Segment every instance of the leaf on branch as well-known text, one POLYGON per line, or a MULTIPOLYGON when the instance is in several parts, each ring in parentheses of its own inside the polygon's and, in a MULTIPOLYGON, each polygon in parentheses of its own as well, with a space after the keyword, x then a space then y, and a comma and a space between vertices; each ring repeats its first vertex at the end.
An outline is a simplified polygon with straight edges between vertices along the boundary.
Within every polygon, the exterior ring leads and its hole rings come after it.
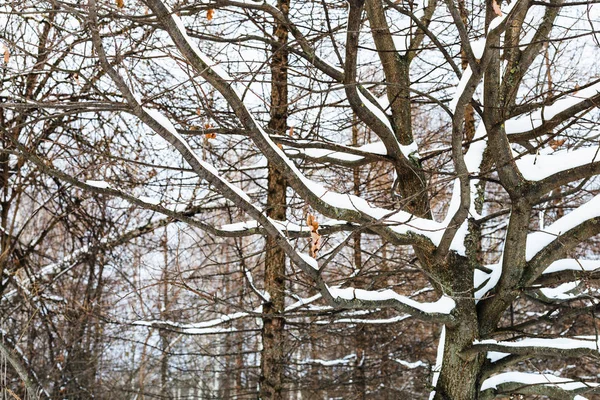
POLYGON ((293 136, 294 128, 293 126, 289 128, 289 130, 288 134, 291 138, 293 136))
POLYGON ((116 0, 116 4, 118 8, 124 8, 124 0, 116 0))
POLYGON ((206 133, 205 136, 207 139, 216 139, 217 136, 216 133, 212 132, 213 133, 206 133))
POLYGON ((3 46, 3 59, 5 64, 8 64, 10 57, 10 52, 8 47, 7 46, 3 46))
POLYGON ((498 0, 493 0, 492 3, 492 7, 494 12, 497 16, 502 17, 502 15, 503 15, 500 7, 497 1, 498 0))
POLYGON ((321 243, 321 236, 318 231, 319 225, 316 219, 310 212, 307 216, 307 224, 311 230, 310 252, 310 256, 316 259, 317 258, 317 254, 320 249, 321 243))
POLYGON ((213 19, 214 13, 214 9, 209 9, 207 10, 207 14, 206 16, 207 20, 211 21, 213 19))
POLYGON ((560 147, 565 143, 566 139, 557 139, 555 140, 551 140, 548 142, 550 146, 553 150, 557 150, 560 147))

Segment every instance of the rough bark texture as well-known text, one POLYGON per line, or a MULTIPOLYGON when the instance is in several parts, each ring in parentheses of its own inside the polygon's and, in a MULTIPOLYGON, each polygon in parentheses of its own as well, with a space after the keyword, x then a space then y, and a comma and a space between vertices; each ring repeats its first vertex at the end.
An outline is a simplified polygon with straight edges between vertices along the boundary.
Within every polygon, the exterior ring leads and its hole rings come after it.
POLYGON ((447 326, 446 329, 442 368, 437 382, 435 400, 470 400, 478 398, 478 380, 485 357, 480 354, 468 354, 464 351, 471 347, 474 340, 479 339, 480 335, 476 310, 473 300, 473 272, 472 267, 466 258, 458 256, 453 253, 449 258, 448 262, 440 276, 443 286, 450 292, 456 302, 457 318, 458 324, 454 326, 447 326))
MULTIPOLYGON (((285 286, 285 253, 277 244, 274 238, 269 236, 266 243, 265 276, 265 289, 271 300, 263 306, 263 325, 262 340, 263 346, 261 362, 260 395, 261 399, 283 399, 284 363, 284 332, 285 320, 283 316, 285 298, 284 294, 285 286)), ((271 62, 272 85, 271 94, 271 118, 269 122, 269 128, 275 133, 282 135, 286 134, 287 128, 288 101, 287 74, 288 52, 286 48, 288 33, 286 26, 281 23, 276 25, 274 35, 277 39, 277 45, 273 45, 273 52, 271 62)), ((286 184, 283 174, 269 163, 268 170, 268 183, 267 214, 270 218, 278 220, 286 220, 286 184)), ((278 0, 278 8, 285 16, 289 13, 289 0, 278 0)))
MULTIPOLYGON (((357 324, 355 327, 355 338, 356 354, 355 367, 353 373, 353 381, 357 387, 356 399, 363 400, 367 398, 366 376, 365 372, 366 366, 366 356, 365 349, 368 343, 367 328, 366 324, 357 324)), ((359 271, 363 268, 361 235, 360 231, 354 233, 353 250, 353 261, 355 270, 359 271)), ((360 184, 361 180, 360 167, 356 166, 353 170, 353 191, 355 195, 360 196, 361 192, 360 184)), ((358 121, 355 114, 353 115, 352 138, 352 143, 355 147, 359 145, 359 130, 358 121)), ((362 284, 365 282, 360 282, 362 284)))
MULTIPOLYGON (((409 145, 413 142, 411 105, 410 96, 410 59, 408 55, 402 56, 396 50, 385 15, 382 3, 377 1, 370 0, 366 2, 366 7, 373 38, 386 77, 387 87, 387 95, 390 106, 395 135, 399 143, 403 145, 409 145)), ((401 196, 407 210, 419 216, 432 217, 427 194, 425 189, 427 184, 426 179, 420 167, 418 159, 411 159, 396 163, 398 192, 401 196)))

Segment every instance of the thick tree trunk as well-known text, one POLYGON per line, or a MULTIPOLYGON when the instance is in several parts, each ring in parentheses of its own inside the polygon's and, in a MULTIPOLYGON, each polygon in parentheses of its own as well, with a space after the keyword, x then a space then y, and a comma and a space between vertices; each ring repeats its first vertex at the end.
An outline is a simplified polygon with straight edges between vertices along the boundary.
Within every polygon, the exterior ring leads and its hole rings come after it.
POLYGON ((478 382, 485 359, 485 356, 480 353, 472 353, 465 351, 471 347, 474 341, 480 338, 480 331, 473 291, 473 272, 471 263, 466 258, 454 254, 450 256, 447 264, 442 267, 444 272, 440 276, 442 282, 456 302, 456 314, 457 322, 454 326, 446 328, 442 367, 437 382, 435 400, 473 400, 478 398, 478 382))
MULTIPOLYGON (((261 360, 260 399, 283 399, 284 356, 284 330, 285 320, 283 316, 285 296, 285 254, 273 238, 268 237, 265 264, 265 289, 271 299, 263 308, 263 326, 262 339, 263 347, 261 360)), ((279 135, 286 134, 288 107, 287 73, 288 53, 286 48, 288 34, 287 27, 279 22, 275 27, 274 35, 277 39, 277 45, 274 45, 271 63, 272 87, 271 92, 271 117, 268 128, 279 135)), ((278 220, 286 220, 286 185, 284 177, 273 165, 269 164, 268 169, 268 182, 267 215, 271 218, 278 220)), ((278 9, 287 16, 289 10, 289 0, 278 0, 278 9)))
POLYGON ((475 336, 471 324, 465 323, 451 329, 446 328, 443 363, 436 387, 436 394, 433 400, 474 400, 478 398, 478 381, 483 364, 484 358, 480 355, 467 355, 462 351, 472 345, 475 336))

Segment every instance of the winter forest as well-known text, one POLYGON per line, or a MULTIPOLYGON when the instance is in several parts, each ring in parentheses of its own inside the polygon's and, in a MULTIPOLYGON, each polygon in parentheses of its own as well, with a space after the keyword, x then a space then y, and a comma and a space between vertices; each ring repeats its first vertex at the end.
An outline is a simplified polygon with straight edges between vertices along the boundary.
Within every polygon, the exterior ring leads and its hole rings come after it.
POLYGON ((0 0, 0 399, 290 399, 419 399, 442 400, 540 399, 576 400, 600 399, 600 1, 591 0, 0 0))

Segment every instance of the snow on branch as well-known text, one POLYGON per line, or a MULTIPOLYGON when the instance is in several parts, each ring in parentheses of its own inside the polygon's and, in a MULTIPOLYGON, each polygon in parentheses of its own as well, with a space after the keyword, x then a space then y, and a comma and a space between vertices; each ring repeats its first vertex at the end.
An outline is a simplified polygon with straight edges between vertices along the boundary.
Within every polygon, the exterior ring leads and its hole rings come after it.
POLYGON ((554 398, 580 400, 586 399, 578 394, 592 391, 596 389, 600 384, 593 382, 576 381, 571 379, 560 377, 550 374, 529 373, 521 372, 505 372, 491 377, 485 380, 481 386, 481 392, 489 392, 483 395, 483 399, 490 399, 494 398, 496 394, 501 394, 515 393, 537 395, 546 395, 554 398))
POLYGON ((496 351, 498 352, 525 355, 540 356, 565 357, 590 356, 596 358, 600 358, 599 349, 600 341, 596 338, 583 337, 579 338, 571 338, 559 337, 557 338, 525 338, 518 341, 497 341, 492 339, 475 341, 473 345, 473 350, 480 352, 496 351))
POLYGON ((575 271, 592 272, 597 271, 600 267, 600 260, 569 259, 561 259, 555 261, 546 268, 543 272, 543 274, 549 274, 556 273, 564 271, 575 271))
MULTIPOLYGON (((440 319, 444 315, 450 315, 456 304, 452 298, 444 295, 438 301, 431 303, 421 303, 405 296, 400 295, 390 289, 382 290, 367 290, 351 288, 329 287, 328 290, 330 295, 338 305, 342 306, 347 303, 352 304, 363 304, 365 307, 371 304, 375 306, 379 303, 388 303, 392 304, 394 308, 412 315, 417 315, 424 319, 440 319)), ((452 319, 444 318, 450 320, 452 319)))
POLYGON ((568 150, 562 150, 546 155, 528 154, 523 156, 516 160, 517 167, 525 179, 531 181, 540 181, 546 179, 552 179, 552 176, 571 169, 594 163, 600 162, 600 147, 596 146, 572 151, 568 150))
POLYGON ((591 279, 596 279, 600 272, 600 260, 566 259, 561 259, 555 261, 546 268, 534 282, 534 287, 540 287, 541 294, 549 299, 562 300, 570 300, 584 296, 596 296, 596 290, 592 288, 581 284, 591 279), (541 286, 550 286, 558 284, 560 285, 553 288, 541 286))
POLYGON ((333 360, 313 359, 306 359, 298 362, 298 364, 303 365, 307 365, 316 364, 327 367, 341 365, 345 365, 349 364, 355 360, 357 356, 353 353, 346 356, 342 358, 333 360))
POLYGON ((486 265, 486 269, 490 272, 485 272, 479 269, 474 269, 474 286, 476 290, 474 296, 477 303, 480 300, 489 292, 496 286, 500 279, 502 272, 502 264, 500 263, 490 265, 486 265))
POLYGON ((379 141, 356 147, 347 146, 325 142, 321 143, 312 141, 298 140, 292 140, 285 138, 273 137, 276 141, 285 145, 284 150, 287 155, 292 158, 304 157, 316 162, 331 162, 340 165, 353 166, 368 162, 380 161, 385 160, 390 161, 387 157, 387 150, 383 142, 379 141))
MULTIPOLYGON (((410 244, 424 240, 438 243, 444 227, 430 220, 417 218, 407 212, 398 212, 372 207, 360 197, 332 192, 321 185, 306 178, 263 129, 244 104, 240 95, 233 87, 231 77, 219 68, 213 68, 215 63, 200 51, 188 35, 182 22, 161 0, 149 0, 149 4, 180 51, 196 68, 200 75, 218 90, 232 107, 240 121, 248 131, 255 144, 265 156, 279 168, 286 176, 288 183, 299 195, 303 197, 317 210, 328 217, 363 223, 378 223, 380 228, 396 235, 400 241, 410 244)), ((384 135, 395 147, 398 157, 402 158, 400 147, 392 131, 386 126, 384 135)), ((405 151, 414 152, 414 146, 406 146, 405 151)), ((390 150, 389 143, 384 140, 387 149, 390 150)), ((352 93, 357 96, 356 87, 352 93)), ((172 144, 178 140, 170 139, 172 144)), ((168 132, 171 126, 165 126, 168 132)), ((374 118, 373 114, 369 112, 370 116, 374 118)), ((383 120, 378 123, 384 124, 383 120)))
POLYGON ((526 253, 526 260, 529 261, 547 246, 559 238, 563 234, 589 220, 596 218, 600 216, 600 195, 594 197, 589 201, 556 221, 551 225, 547 227, 542 231, 531 233, 527 236, 526 253))
POLYGON ((251 312, 238 312, 221 316, 221 317, 206 321, 195 323, 184 324, 176 322, 164 320, 140 320, 132 322, 132 325, 172 330, 183 334, 192 335, 201 335, 221 333, 234 332, 233 328, 224 328, 219 326, 227 323, 247 317, 259 316, 262 311, 262 306, 260 306, 251 312))
MULTIPOLYGON (((341 298, 332 294, 320 275, 317 260, 297 251, 280 228, 260 210, 242 190, 221 177, 215 168, 198 157, 185 140, 181 137, 171 121, 155 110, 143 107, 119 73, 108 62, 97 25, 95 1, 89 0, 90 10, 92 39, 103 68, 116 84, 133 109, 134 114, 168 142, 173 145, 200 178, 205 180, 224 196, 232 201, 260 224, 268 234, 277 239, 281 247, 288 257, 315 281, 325 300, 336 307, 345 308, 363 307, 376 308, 392 308, 409 313, 419 318, 452 323, 453 319, 449 314, 455 303, 449 298, 443 297, 441 310, 426 307, 397 295, 392 295, 387 292, 383 295, 365 291, 365 298, 341 298)), ((267 158, 279 161, 288 173, 287 178, 290 183, 301 183, 303 191, 315 200, 310 204, 326 203, 327 208, 342 220, 346 214, 343 210, 350 211, 351 219, 365 220, 364 216, 369 216, 372 222, 377 222, 397 233, 405 235, 407 240, 414 241, 411 235, 416 234, 437 242, 443 230, 440 224, 430 220, 417 218, 410 214, 402 211, 394 212, 374 207, 360 197, 333 193, 320 185, 305 178, 301 173, 264 131, 244 105, 239 96, 231 86, 230 77, 219 69, 214 69, 211 62, 199 51, 185 32, 185 28, 177 16, 170 12, 167 6, 159 0, 152 0, 148 2, 167 28, 170 35, 186 57, 198 62, 203 76, 221 92, 235 109, 237 106, 239 119, 254 133, 255 142, 267 158)), ((180 329, 195 329, 192 327, 173 327, 180 329)))
POLYGON ((537 110, 528 115, 520 116, 510 119, 505 122, 505 130, 508 135, 514 135, 524 139, 532 138, 539 132, 544 133, 581 111, 593 106, 600 97, 600 81, 587 87, 561 97, 549 106, 542 106, 537 110))
POLYGON ((586 290, 581 288, 581 281, 572 281, 570 282, 566 282, 555 287, 545 287, 539 288, 539 295, 543 298, 548 301, 561 301, 572 300, 577 299, 583 297, 590 297, 590 293, 586 290))
POLYGON ((376 325, 387 324, 391 324, 400 322, 411 317, 411 314, 403 314, 405 315, 394 316, 396 317, 374 319, 350 317, 340 318, 330 321, 317 321, 316 323, 320 325, 338 324, 371 324, 376 325))

